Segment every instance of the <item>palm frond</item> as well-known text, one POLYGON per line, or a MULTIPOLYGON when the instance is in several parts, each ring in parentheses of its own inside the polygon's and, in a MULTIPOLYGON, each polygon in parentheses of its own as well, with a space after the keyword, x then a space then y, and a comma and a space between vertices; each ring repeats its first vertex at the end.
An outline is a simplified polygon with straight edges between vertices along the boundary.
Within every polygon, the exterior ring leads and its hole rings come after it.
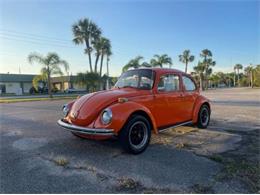
POLYGON ((31 53, 30 55, 29 53, 28 59, 29 63, 38 62, 39 64, 44 65, 45 63, 44 57, 41 55, 37 53, 31 53))

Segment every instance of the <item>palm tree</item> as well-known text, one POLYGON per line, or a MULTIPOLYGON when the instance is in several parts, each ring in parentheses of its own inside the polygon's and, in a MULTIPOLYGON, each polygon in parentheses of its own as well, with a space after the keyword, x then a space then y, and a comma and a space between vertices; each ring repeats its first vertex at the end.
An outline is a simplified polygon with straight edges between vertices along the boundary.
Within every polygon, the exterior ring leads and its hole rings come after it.
POLYGON ((106 89, 108 90, 110 88, 109 83, 109 65, 110 57, 112 54, 111 47, 110 49, 106 51, 106 59, 107 73, 108 78, 106 82, 106 89))
POLYGON ((150 67, 150 64, 149 64, 145 62, 141 63, 140 61, 144 59, 143 58, 142 56, 139 56, 135 57, 136 58, 130 60, 123 68, 122 71, 124 72, 131 68, 137 69, 138 68, 143 67, 141 66, 146 67, 150 67))
POLYGON ((238 78, 238 85, 240 86, 239 70, 244 68, 243 67, 241 64, 237 64, 234 66, 234 70, 237 70, 238 78))
POLYGON ((100 82, 100 77, 98 73, 91 72, 88 72, 84 73, 78 73, 76 77, 75 82, 81 85, 86 85, 86 90, 89 92, 93 92, 97 90, 98 90, 99 80, 100 82))
POLYGON ((28 57, 29 64, 30 63, 36 62, 43 66, 42 67, 41 71, 42 75, 47 75, 48 91, 49 96, 52 97, 51 88, 51 76, 57 74, 58 74, 62 75, 63 73, 60 67, 62 65, 67 73, 69 67, 68 63, 64 60, 60 59, 60 57, 55 53, 49 53, 45 56, 35 53, 31 53, 28 57))
POLYGON ((204 90, 203 83, 205 68, 205 67, 204 63, 200 62, 198 62, 198 65, 194 67, 194 69, 195 73, 199 76, 200 90, 204 90))
POLYGON ((97 69, 98 63, 101 53, 102 47, 102 43, 101 38, 97 38, 94 42, 93 40, 93 48, 95 49, 96 53, 95 52, 96 58, 95 63, 94 72, 97 73, 97 69))
POLYGON ((153 59, 151 59, 150 64, 154 67, 158 66, 162 68, 164 64, 166 65, 168 64, 170 68, 172 64, 172 61, 171 56, 170 58, 167 54, 159 55, 155 54, 153 59))
POLYGON ((102 75, 103 61, 105 55, 110 54, 111 52, 111 44, 109 39, 102 37, 101 40, 101 55, 100 53, 101 57, 100 66, 100 70, 99 74, 101 78, 102 75))
POLYGON ((235 88, 236 86, 236 66, 234 66, 233 70, 234 68, 234 76, 233 81, 234 79, 233 84, 235 88))
POLYGON ((253 89, 253 79, 254 69, 251 63, 249 66, 245 67, 244 72, 245 70, 246 75, 250 78, 249 81, 250 79, 249 83, 249 87, 252 87, 253 89))
POLYGON ((209 73, 208 75, 209 72, 210 74, 209 69, 211 66, 215 66, 216 62, 212 60, 212 52, 210 50, 206 49, 202 50, 202 51, 200 55, 203 59, 203 60, 202 64, 203 63, 205 67, 205 79, 206 83, 205 88, 208 89, 208 77, 209 73))
POLYGON ((184 50, 183 54, 181 55, 179 55, 179 61, 183 62, 185 65, 185 73, 187 73, 187 69, 188 65, 189 62, 193 62, 195 58, 193 55, 190 55, 190 50, 184 50))
POLYGON ((209 79, 213 84, 214 88, 216 88, 218 86, 220 79, 218 74, 212 74, 209 78, 209 79))
POLYGON ((83 18, 85 19, 81 19, 76 23, 72 26, 72 29, 74 36, 73 42, 78 45, 81 44, 85 44, 86 46, 85 53, 89 54, 88 55, 90 70, 90 72, 93 72, 92 64, 91 53, 93 49, 91 44, 97 39, 99 38, 101 34, 101 30, 94 22, 87 18, 83 18))

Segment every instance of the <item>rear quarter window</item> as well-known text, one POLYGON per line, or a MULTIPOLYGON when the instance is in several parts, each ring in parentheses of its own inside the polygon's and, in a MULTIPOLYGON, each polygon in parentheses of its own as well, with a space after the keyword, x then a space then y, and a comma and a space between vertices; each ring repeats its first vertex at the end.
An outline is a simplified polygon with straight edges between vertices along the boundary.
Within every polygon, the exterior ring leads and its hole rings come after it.
POLYGON ((186 91, 192 91, 196 90, 196 85, 192 79, 186 76, 182 76, 183 80, 183 84, 185 88, 186 91))

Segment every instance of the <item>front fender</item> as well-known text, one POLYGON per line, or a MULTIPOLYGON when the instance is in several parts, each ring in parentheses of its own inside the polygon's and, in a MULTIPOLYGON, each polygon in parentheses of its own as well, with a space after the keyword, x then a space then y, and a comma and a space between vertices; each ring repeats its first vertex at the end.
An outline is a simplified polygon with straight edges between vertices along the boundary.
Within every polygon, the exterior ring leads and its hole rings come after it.
POLYGON ((193 114, 193 118, 192 120, 193 124, 196 124, 198 119, 198 114, 200 109, 203 104, 207 103, 209 106, 210 107, 211 107, 210 102, 210 100, 205 97, 201 95, 196 99, 196 101, 194 105, 193 114))
POLYGON ((135 102, 129 101, 127 102, 121 103, 117 103, 112 105, 106 108, 110 108, 112 110, 113 116, 111 123, 108 125, 106 125, 102 124, 101 119, 101 114, 99 115, 94 124, 94 127, 97 128, 105 128, 114 129, 114 130, 116 134, 122 129, 124 125, 127 121, 130 116, 134 113, 138 111, 141 111, 146 113, 149 117, 153 127, 152 127, 155 133, 157 134, 158 132, 155 120, 150 110, 146 107, 142 105, 135 102))

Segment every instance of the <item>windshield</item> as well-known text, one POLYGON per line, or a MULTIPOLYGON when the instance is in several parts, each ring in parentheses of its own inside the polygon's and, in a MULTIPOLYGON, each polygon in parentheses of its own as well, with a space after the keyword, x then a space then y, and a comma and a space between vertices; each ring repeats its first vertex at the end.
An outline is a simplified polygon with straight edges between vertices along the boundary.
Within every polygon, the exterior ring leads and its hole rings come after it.
POLYGON ((121 76, 115 85, 115 87, 122 88, 129 87, 141 89, 145 89, 149 90, 152 89, 154 81, 154 73, 152 70, 146 69, 138 69, 134 70, 131 70, 124 73, 121 76))

